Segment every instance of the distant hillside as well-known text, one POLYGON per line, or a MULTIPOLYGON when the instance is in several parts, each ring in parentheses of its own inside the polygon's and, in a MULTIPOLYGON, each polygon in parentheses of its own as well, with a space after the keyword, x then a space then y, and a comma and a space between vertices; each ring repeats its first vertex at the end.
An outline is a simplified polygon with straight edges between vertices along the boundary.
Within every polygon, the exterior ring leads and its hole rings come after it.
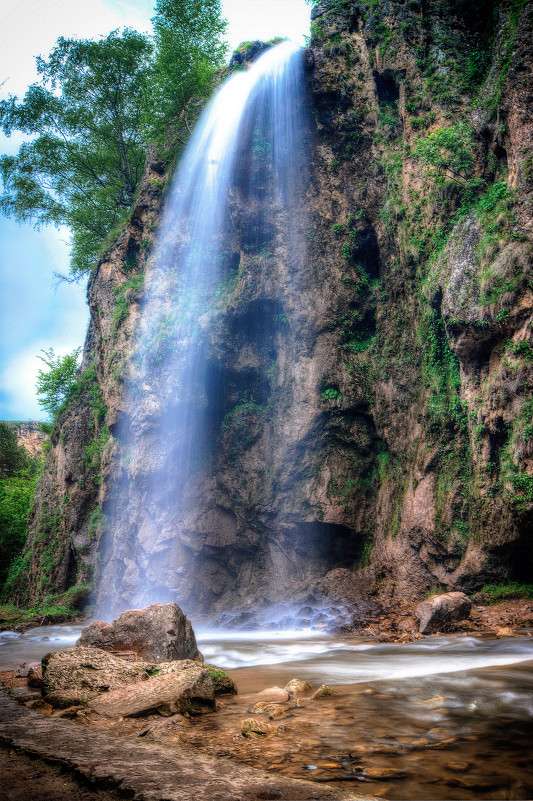
POLYGON ((33 421, 5 421, 8 426, 16 431, 18 443, 24 447, 32 456, 43 456, 43 442, 48 438, 46 434, 41 431, 39 422, 33 421))

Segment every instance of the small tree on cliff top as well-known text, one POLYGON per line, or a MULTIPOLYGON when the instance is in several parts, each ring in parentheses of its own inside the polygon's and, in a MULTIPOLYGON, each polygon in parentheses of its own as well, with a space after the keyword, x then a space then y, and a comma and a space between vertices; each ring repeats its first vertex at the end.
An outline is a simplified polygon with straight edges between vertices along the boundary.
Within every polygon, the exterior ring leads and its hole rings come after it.
POLYGON ((41 351, 45 355, 37 357, 48 367, 48 370, 38 370, 36 389, 39 404, 49 413, 53 420, 57 419, 65 402, 71 398, 77 385, 76 378, 78 367, 78 359, 82 348, 76 348, 73 352, 62 357, 56 356, 54 351, 52 347, 46 351, 41 351))

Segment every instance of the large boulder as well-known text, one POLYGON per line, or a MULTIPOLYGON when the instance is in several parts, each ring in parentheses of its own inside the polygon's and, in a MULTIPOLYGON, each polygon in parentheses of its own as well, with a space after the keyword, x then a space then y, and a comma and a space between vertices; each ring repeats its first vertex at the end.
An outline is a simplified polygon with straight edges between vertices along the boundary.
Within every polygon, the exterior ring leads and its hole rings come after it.
POLYGON ((84 629, 77 645, 98 648, 108 651, 134 651, 139 659, 154 663, 184 659, 198 659, 200 655, 191 623, 176 603, 167 604, 153 604, 143 609, 134 609, 123 612, 111 624, 100 621, 96 621, 84 629))
POLYGON ((183 664, 181 669, 156 675, 142 681, 105 693, 89 701, 88 708, 101 715, 112 718, 141 716, 158 712, 163 715, 184 714, 191 714, 214 710, 215 706, 215 696, 213 684, 206 669, 193 662, 183 664))
POLYGON ((100 649, 92 647, 77 646, 61 652, 50 653, 43 661, 44 674, 42 682, 42 693, 47 703, 59 709, 82 704, 107 717, 136 716, 157 712, 166 715, 178 713, 210 711, 215 707, 215 696, 222 693, 236 692, 236 688, 225 672, 213 665, 205 665, 189 659, 155 663, 142 662, 132 663, 100 649))
POLYGON ((74 647, 61 652, 53 652, 43 659, 42 695, 54 706, 62 707, 85 702, 94 695, 148 679, 151 666, 127 662, 100 649, 89 647, 74 647))
POLYGON ((463 592, 451 592, 434 596, 423 602, 418 605, 415 611, 415 615, 419 620, 419 630, 421 634, 427 634, 436 632, 441 630, 449 623, 467 618, 470 614, 472 605, 470 600, 463 592))

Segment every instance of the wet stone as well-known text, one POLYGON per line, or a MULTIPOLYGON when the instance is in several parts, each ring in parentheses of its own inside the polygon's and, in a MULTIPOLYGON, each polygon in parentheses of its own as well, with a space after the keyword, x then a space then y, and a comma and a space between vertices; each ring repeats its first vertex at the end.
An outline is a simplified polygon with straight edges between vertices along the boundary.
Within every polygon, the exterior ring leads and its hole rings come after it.
POLYGON ((285 689, 277 686, 273 686, 258 693, 257 698, 258 702, 263 701, 267 702, 282 703, 289 700, 289 692, 285 689))

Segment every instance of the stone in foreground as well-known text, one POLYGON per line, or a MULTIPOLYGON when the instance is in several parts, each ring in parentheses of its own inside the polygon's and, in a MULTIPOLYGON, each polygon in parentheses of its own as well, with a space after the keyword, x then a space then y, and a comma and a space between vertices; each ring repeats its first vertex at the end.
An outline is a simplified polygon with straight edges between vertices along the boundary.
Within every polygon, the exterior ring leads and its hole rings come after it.
POLYGON ((134 651, 139 659, 155 663, 185 659, 198 659, 200 655, 191 623, 176 603, 153 604, 143 609, 134 609, 123 612, 110 624, 100 621, 96 621, 84 629, 77 645, 100 648, 106 651, 134 651))
POLYGON ((420 622, 419 629, 420 634, 427 634, 436 632, 441 630, 449 623, 467 618, 470 614, 472 604, 468 597, 462 592, 451 592, 435 596, 419 604, 414 612, 420 622))
POLYGON ((101 715, 112 718, 127 717, 137 717, 158 712, 162 715, 169 716, 174 714, 195 713, 213 710, 215 706, 214 688, 207 670, 191 663, 188 667, 176 672, 157 675, 140 682, 105 693, 89 702, 88 708, 101 715))
POLYGON ((111 690, 148 679, 147 666, 128 663, 100 649, 92 648, 74 647, 61 652, 55 652, 48 655, 43 661, 42 695, 54 705, 61 707, 83 702, 93 694, 111 690))

